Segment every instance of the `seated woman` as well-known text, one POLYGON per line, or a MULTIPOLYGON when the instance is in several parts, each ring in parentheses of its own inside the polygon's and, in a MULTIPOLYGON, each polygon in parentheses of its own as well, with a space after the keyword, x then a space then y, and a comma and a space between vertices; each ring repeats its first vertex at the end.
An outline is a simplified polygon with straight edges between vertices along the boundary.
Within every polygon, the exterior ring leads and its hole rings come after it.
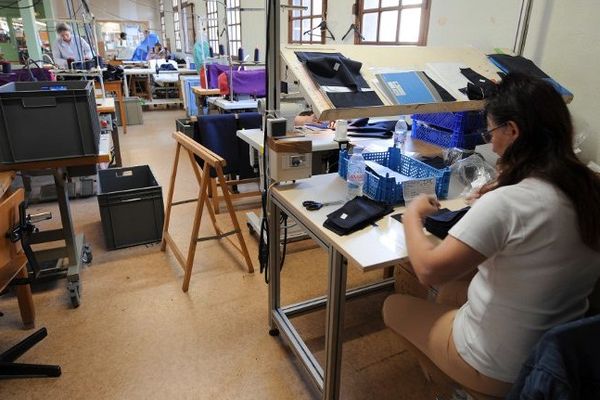
POLYGON ((383 314, 386 325, 404 338, 408 348, 415 352, 425 370, 432 363, 456 382, 476 394, 503 397, 516 379, 522 364, 541 335, 553 326, 582 317, 588 308, 587 298, 600 274, 600 179, 576 158, 573 149, 573 128, 569 112, 561 96, 545 81, 510 73, 500 84, 497 94, 486 102, 488 131, 484 135, 491 137, 493 149, 500 157, 497 181, 483 188, 482 194, 462 220, 451 229, 448 236, 438 245, 433 245, 424 235, 422 219, 436 211, 439 206, 436 200, 423 195, 410 203, 403 218, 408 254, 417 277, 424 285, 441 285, 477 270, 468 287, 467 301, 460 309, 404 295, 392 295, 384 303, 383 314))

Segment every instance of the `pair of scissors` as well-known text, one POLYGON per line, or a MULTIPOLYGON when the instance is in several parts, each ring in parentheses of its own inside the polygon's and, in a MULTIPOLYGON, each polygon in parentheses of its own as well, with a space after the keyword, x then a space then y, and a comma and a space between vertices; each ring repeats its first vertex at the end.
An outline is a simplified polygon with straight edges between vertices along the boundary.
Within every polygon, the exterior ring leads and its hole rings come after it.
POLYGON ((309 200, 305 201, 303 201, 302 205, 309 211, 315 211, 320 209, 325 206, 340 204, 342 204, 345 202, 342 200, 333 201, 327 202, 323 202, 323 203, 315 201, 309 200))

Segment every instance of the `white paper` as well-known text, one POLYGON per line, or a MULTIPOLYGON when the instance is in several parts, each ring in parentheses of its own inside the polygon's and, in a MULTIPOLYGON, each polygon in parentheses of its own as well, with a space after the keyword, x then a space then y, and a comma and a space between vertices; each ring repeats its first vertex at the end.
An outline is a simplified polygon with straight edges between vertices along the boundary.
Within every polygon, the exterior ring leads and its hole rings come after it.
POLYGON ((468 68, 464 64, 449 62, 436 62, 434 63, 426 63, 425 72, 435 81, 442 86, 454 97, 458 100, 466 100, 468 97, 458 90, 467 87, 468 79, 460 72, 460 68, 468 68))
POLYGON ((403 182, 402 186, 403 192, 403 197, 406 205, 415 198, 421 194, 436 195, 435 191, 435 187, 436 181, 434 177, 430 178, 410 180, 403 182))
POLYGON ((408 181, 414 178, 412 178, 399 173, 394 171, 389 168, 377 163, 373 161, 366 161, 365 164, 370 168, 378 175, 382 177, 386 177, 389 173, 389 177, 396 179, 396 183, 400 183, 408 181))

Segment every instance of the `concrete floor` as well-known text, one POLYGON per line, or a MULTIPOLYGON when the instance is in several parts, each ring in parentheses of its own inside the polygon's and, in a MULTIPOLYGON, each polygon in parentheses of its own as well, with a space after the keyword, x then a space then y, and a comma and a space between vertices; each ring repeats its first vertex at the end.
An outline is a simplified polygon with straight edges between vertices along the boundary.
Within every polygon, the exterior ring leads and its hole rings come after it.
MULTIPOLYGON (((182 271, 171 253, 161 253, 158 245, 142 246, 108 252, 104 246, 97 200, 91 198, 72 201, 72 213, 77 232, 83 232, 93 249, 94 261, 82 271, 83 290, 82 305, 76 309, 71 308, 64 280, 35 288, 34 297, 37 314, 37 327, 46 326, 50 335, 21 358, 22 362, 61 364, 63 375, 56 379, 28 379, 0 381, 0 399, 318 399, 319 395, 288 348, 279 339, 268 336, 267 311, 267 286, 258 270, 256 239, 245 228, 245 209, 237 214, 257 272, 248 274, 230 244, 216 241, 199 243, 189 293, 181 292, 182 271)), ((382 302, 389 293, 382 293, 349 302, 346 311, 342 388, 342 399, 433 399, 440 393, 447 397, 447 389, 426 383, 414 357, 405 351, 394 335, 384 327, 380 314, 382 302)), ((171 136, 175 118, 183 117, 183 110, 144 112, 144 125, 129 127, 128 135, 120 135, 124 165, 149 164, 166 193, 175 146, 171 136)), ((290 245, 283 273, 283 303, 291 303, 326 293, 326 253, 309 240, 290 245)), ((23 331, 14 294, 0 296, 0 350, 8 347, 32 331, 23 331)), ((323 360, 324 311, 296 318, 298 329, 311 349, 323 360)), ((189 238, 193 205, 178 206, 172 220, 173 235, 184 248, 189 238)), ((175 199, 186 199, 196 195, 197 187, 187 160, 183 160, 175 199)), ((380 279, 381 271, 366 274, 349 265, 349 287, 380 279)), ((31 212, 48 209, 56 214, 53 222, 38 225, 43 230, 58 222, 57 205, 49 203, 32 206, 31 212)), ((211 227, 205 223, 201 231, 211 234, 211 227)), ((222 213, 219 219, 225 226, 228 220, 222 213)))

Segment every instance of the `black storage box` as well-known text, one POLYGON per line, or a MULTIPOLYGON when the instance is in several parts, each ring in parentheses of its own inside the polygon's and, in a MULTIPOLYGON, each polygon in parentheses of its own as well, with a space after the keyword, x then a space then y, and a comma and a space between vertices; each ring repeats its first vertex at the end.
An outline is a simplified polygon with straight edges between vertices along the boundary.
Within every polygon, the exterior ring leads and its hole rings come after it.
POLYGON ((7 164, 23 162, 59 159, 84 156, 97 155, 100 130, 94 91, 93 81, 39 82, 12 82, 0 87, 0 163, 7 164))
POLYGON ((182 132, 183 133, 187 136, 193 139, 193 123, 190 119, 184 118, 186 119, 176 119, 176 131, 182 132))
POLYGON ((164 215, 162 192, 148 165, 130 167, 106 169, 98 171, 98 201, 106 246, 109 250, 161 241, 164 215))

